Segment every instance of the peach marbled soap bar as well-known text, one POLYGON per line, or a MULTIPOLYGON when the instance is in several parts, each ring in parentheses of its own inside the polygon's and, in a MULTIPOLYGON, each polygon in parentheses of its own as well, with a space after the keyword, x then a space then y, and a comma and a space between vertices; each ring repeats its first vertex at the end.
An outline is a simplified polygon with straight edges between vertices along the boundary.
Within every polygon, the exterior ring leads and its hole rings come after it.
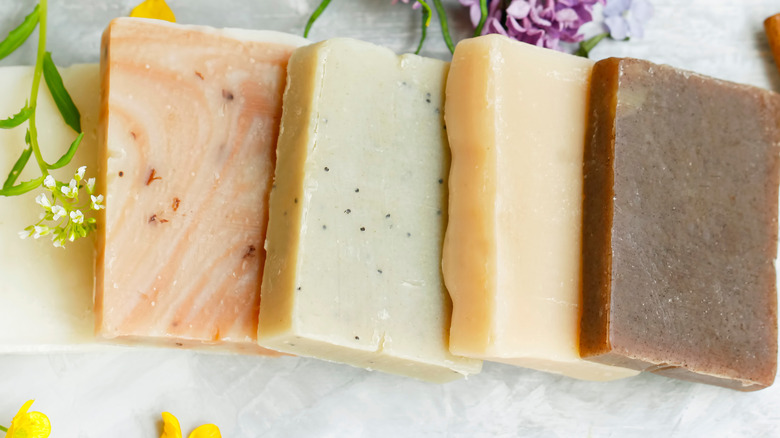
POLYGON ((775 377, 777 361, 777 300, 774 262, 777 248, 778 169, 780 148, 780 96, 768 91, 714 79, 641 60, 610 58, 597 63, 594 70, 589 127, 585 156, 583 272, 584 302, 580 353, 598 363, 624 366, 677 378, 713 384, 748 391, 770 386, 775 377))
POLYGON ((294 48, 306 40, 280 33, 224 30, 170 24, 157 21, 125 18, 113 21, 104 34, 102 64, 103 78, 102 97, 101 192, 106 194, 105 227, 100 228, 96 277, 96 327, 98 336, 109 340, 196 347, 213 346, 236 351, 258 351, 256 340, 268 205, 288 59, 294 48))

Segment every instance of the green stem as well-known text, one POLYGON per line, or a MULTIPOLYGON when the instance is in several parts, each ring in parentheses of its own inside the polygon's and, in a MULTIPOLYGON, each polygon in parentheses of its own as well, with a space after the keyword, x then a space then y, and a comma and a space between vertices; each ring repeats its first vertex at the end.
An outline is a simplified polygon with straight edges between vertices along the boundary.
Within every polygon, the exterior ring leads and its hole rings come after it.
POLYGON ((481 36, 488 14, 487 0, 480 0, 480 4, 481 16, 480 20, 475 30, 474 37, 481 36))
POLYGON ((437 11, 442 31, 443 37, 451 53, 454 53, 454 45, 448 29, 448 22, 446 12, 441 1, 442 0, 433 0, 434 5, 437 11))
POLYGON ((30 106, 34 110, 29 120, 29 125, 31 144, 36 161, 44 177, 48 175, 48 166, 42 156, 38 142, 36 120, 37 98, 42 75, 43 61, 46 51, 47 7, 47 0, 40 0, 39 35, 37 54, 30 99, 30 106))
POLYGON ((577 56, 588 58, 591 50, 605 38, 610 34, 606 33, 601 33, 603 34, 598 34, 592 37, 587 40, 581 42, 578 49, 574 54, 577 56))
POLYGON ((0 426, 0 431, 5 432, 9 431, 7 430, 9 429, 1 425, 0 426))
POLYGON ((430 24, 432 13, 430 6, 427 4, 426 0, 417 0, 422 6, 422 24, 421 37, 417 48, 414 54, 419 54, 422 48, 427 35, 427 29, 430 24))
POLYGON ((307 23, 304 32, 304 38, 308 37, 309 32, 312 26, 329 4, 331 0, 323 0, 320 4, 315 10, 312 14, 307 23))

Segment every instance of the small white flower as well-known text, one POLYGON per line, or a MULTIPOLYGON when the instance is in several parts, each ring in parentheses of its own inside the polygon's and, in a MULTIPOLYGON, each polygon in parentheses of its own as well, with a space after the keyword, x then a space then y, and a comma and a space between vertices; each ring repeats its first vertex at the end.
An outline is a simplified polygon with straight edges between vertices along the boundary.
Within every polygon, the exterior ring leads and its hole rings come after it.
POLYGON ((65 216, 68 214, 66 209, 59 205, 54 205, 51 210, 54 215, 52 219, 52 220, 56 221, 65 216))
POLYGON ((51 209, 52 205, 48 197, 43 193, 41 193, 36 197, 35 201, 40 205, 46 209, 47 211, 51 209))
POLYGON ((32 234, 32 230, 25 230, 18 232, 18 234, 21 239, 26 239, 26 238, 31 236, 32 234))
POLYGON ((84 220, 84 216, 82 212, 79 210, 75 210, 71 212, 70 213, 70 217, 72 221, 76 224, 82 224, 84 220))
POLYGON ((69 241, 71 242, 75 241, 76 237, 76 233, 74 229, 72 227, 71 229, 68 238, 69 241))
POLYGON ((77 181, 81 181, 83 178, 85 174, 86 170, 86 166, 83 166, 79 167, 75 175, 75 180, 77 181))
POLYGON ((69 184, 70 185, 61 187, 61 192, 67 197, 72 199, 76 197, 78 193, 78 184, 76 180, 72 179, 69 184))
POLYGON ((56 236, 53 240, 53 244, 55 247, 64 248, 64 240, 62 237, 56 238, 56 236))
POLYGON ((36 226, 35 225, 34 230, 33 239, 37 239, 50 233, 50 228, 46 226, 36 226))
POLYGON ((45 179, 44 180, 43 185, 50 190, 55 188, 56 186, 56 182, 52 175, 47 175, 45 179))
POLYGON ((99 195, 97 196, 91 195, 91 202, 92 200, 91 208, 94 210, 99 210, 105 208, 105 206, 100 204, 103 202, 103 195, 99 195))
POLYGON ((95 178, 89 178, 86 185, 87 187, 88 193, 92 194, 94 190, 95 182, 95 178))

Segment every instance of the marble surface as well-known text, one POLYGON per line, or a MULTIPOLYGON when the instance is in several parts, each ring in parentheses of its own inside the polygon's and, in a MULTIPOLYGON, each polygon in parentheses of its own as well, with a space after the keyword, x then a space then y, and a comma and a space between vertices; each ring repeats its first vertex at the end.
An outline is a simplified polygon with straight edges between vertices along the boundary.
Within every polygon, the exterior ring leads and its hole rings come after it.
MULTIPOLYGON (((461 437, 775 437, 780 436, 780 384, 756 393, 743 393, 649 375, 608 383, 590 383, 502 365, 486 364, 483 372, 464 381, 436 385, 305 358, 276 359, 164 350, 118 349, 105 352, 10 355, 0 357, 0 424, 6 424, 25 399, 36 398, 35 408, 47 413, 54 427, 52 437, 159 437, 161 411, 168 410, 179 417, 186 435, 199 424, 213 422, 220 426, 224 437, 396 437, 400 436, 461 437)), ((628 42, 606 42, 593 51, 593 57, 632 56, 694 70, 708 75, 780 91, 780 76, 773 66, 761 23, 764 18, 780 11, 778 0, 723 1, 719 0, 653 0, 657 16, 648 24, 645 39, 628 42)), ((310 34, 313 41, 336 36, 356 37, 389 46, 400 53, 416 48, 419 15, 403 5, 392 5, 390 0, 336 0, 310 34)), ((181 23, 277 30, 300 33, 317 0, 169 0, 181 23)), ((111 18, 128 14, 134 0, 51 0, 49 47, 57 64, 98 62, 99 35, 111 18)), ((0 0, 0 33, 6 32, 32 8, 32 0, 0 0)), ((445 0, 457 38, 468 35, 468 19, 455 0, 445 0)), ((444 59, 449 57, 434 19, 423 54, 444 59)), ((35 52, 30 42, 0 65, 31 64, 35 52)))

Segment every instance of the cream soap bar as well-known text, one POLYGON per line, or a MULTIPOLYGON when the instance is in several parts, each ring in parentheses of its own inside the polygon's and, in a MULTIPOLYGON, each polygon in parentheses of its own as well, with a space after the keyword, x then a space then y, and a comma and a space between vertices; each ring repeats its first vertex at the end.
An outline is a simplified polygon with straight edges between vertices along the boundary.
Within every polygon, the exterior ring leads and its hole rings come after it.
MULTIPOLYGON (((92 349, 99 345, 94 343, 93 290, 93 270, 94 258, 92 237, 67 244, 67 250, 53 247, 50 237, 20 239, 17 233, 37 221, 43 209, 33 200, 43 190, 16 197, 0 197, 0 308, 5 309, 0 320, 0 353, 92 349)), ((69 166, 54 172, 62 180, 69 180, 78 166, 87 165, 87 177, 95 175, 98 112, 99 102, 99 67, 95 64, 74 66, 60 70, 63 81, 80 112, 82 128, 85 134, 78 151, 69 166)), ((42 80, 37 103, 37 121, 39 142, 44 158, 50 162, 56 161, 67 149, 77 134, 64 123, 45 85, 42 80)), ((0 82, 4 91, 0 103, 0 120, 18 112, 29 98, 33 72, 33 67, 0 67, 0 82)), ((0 169, 6 172, 12 167, 25 145, 26 123, 11 130, 0 129, 0 169)), ((33 157, 18 180, 25 181, 41 176, 33 157)))
POLYGON ((306 40, 281 33, 226 30, 176 25, 159 21, 124 18, 113 21, 103 35, 102 136, 101 142, 102 188, 106 194, 105 227, 100 229, 96 277, 96 326, 99 337, 115 341, 186 347, 207 347, 238 351, 259 351, 256 340, 269 190, 271 186, 287 62, 294 48, 306 40))
POLYGON ((439 382, 449 381, 480 370, 482 362, 452 355, 448 350, 448 335, 451 306, 440 272, 441 249, 447 209, 446 184, 450 158, 441 114, 448 63, 411 55, 398 56, 384 48, 350 39, 335 39, 296 50, 290 59, 274 188, 272 192, 258 341, 264 347, 439 382))
POLYGON ((443 274, 454 304, 449 348, 454 354, 517 365, 589 380, 609 380, 635 375, 636 371, 584 361, 579 356, 581 214, 582 204, 582 172, 588 90, 593 61, 515 42, 501 36, 486 36, 461 42, 456 48, 447 85, 445 116, 452 153, 450 181, 450 213, 443 254, 443 274))

